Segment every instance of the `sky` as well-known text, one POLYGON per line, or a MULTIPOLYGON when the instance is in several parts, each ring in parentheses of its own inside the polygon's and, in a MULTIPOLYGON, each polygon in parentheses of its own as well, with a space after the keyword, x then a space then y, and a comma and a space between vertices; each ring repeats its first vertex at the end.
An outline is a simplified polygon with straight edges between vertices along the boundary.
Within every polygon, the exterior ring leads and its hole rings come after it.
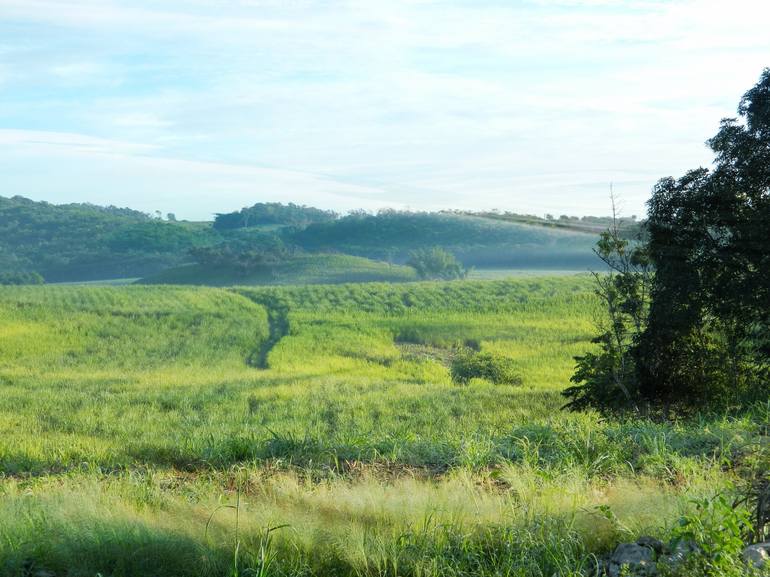
POLYGON ((704 141, 716 132, 721 118, 734 116, 738 101, 770 63, 770 2, 759 0, 359 0, 0 0, 0 196, 20 195, 39 200, 125 206, 149 212, 174 212, 178 218, 204 219, 262 201, 296 202, 339 211, 380 208, 502 210, 534 214, 605 215, 610 212, 609 189, 612 182, 623 216, 640 215, 657 179, 711 163, 704 141))

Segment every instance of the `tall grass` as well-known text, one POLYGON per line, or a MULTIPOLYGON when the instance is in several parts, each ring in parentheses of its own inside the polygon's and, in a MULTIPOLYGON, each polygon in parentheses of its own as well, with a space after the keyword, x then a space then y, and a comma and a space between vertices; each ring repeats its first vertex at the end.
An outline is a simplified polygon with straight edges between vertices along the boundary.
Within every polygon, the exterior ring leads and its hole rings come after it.
POLYGON ((693 498, 707 495, 736 479, 735 471, 770 426, 769 408, 681 423, 599 421, 596 415, 562 413, 559 391, 567 384, 575 355, 589 348, 596 305, 584 276, 503 281, 218 289, 166 287, 1 287, 0 293, 0 574, 151 575, 591 575, 596 555, 639 533, 664 534, 693 498), (451 383, 446 358, 467 346, 512 358, 523 381, 521 386, 500 386, 478 380, 464 387, 451 383))

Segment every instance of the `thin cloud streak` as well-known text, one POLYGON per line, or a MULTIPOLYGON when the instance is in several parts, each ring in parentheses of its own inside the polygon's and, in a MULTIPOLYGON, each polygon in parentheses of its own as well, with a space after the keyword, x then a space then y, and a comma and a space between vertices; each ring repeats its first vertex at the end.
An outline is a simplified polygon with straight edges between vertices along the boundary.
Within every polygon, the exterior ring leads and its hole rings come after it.
POLYGON ((341 182, 319 175, 279 169, 149 156, 145 147, 131 143, 104 140, 76 134, 0 130, 0 170, 11 175, 5 182, 5 194, 23 194, 21 187, 32 181, 38 193, 28 195, 36 199, 57 202, 85 202, 131 206, 149 212, 175 212, 185 215, 185 199, 195 198, 197 206, 193 217, 205 219, 218 212, 238 209, 257 197, 264 200, 310 204, 314 202, 344 211, 359 207, 374 210, 393 204, 382 198, 385 193, 380 189, 341 182), (75 200, 58 189, 58 181, 78 181, 84 189, 75 200), (24 178, 16 178, 10 167, 24 167, 24 178), (109 189, 100 188, 102 182, 110 182, 109 189), (35 169, 41 165, 46 167, 45 173, 35 169))

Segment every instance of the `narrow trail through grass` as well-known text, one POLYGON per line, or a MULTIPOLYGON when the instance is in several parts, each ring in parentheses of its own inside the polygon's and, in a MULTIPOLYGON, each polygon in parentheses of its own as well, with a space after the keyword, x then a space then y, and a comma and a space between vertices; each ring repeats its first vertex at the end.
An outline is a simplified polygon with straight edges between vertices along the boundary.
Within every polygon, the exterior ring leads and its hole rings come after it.
POLYGON ((258 348, 247 360, 248 365, 256 368, 269 369, 269 354, 282 338, 289 334, 289 305, 279 297, 273 295, 252 293, 244 294, 236 293, 264 307, 267 313, 268 323, 268 337, 261 342, 258 348))

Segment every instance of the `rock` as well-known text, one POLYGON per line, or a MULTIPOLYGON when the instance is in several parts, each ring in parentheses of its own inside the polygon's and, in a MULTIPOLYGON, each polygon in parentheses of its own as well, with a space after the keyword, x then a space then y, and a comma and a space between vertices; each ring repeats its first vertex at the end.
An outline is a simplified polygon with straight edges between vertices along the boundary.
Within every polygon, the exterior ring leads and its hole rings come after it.
POLYGON ((742 555, 746 564, 757 569, 762 569, 766 567, 770 567, 770 542, 753 544, 745 548, 742 555))
POLYGON ((636 540, 636 544, 641 546, 646 547, 651 549, 658 555, 662 554, 665 548, 664 543, 658 539, 648 536, 643 536, 636 540))
POLYGON ((624 543, 618 545, 611 557, 609 562, 608 573, 610 577, 618 577, 625 575, 636 577, 652 577, 657 575, 657 564, 655 560, 655 552, 653 548, 635 543, 624 543), (626 573, 623 573, 625 567, 626 573))
POLYGON ((689 555, 699 550, 698 546, 695 542, 687 540, 683 540, 676 543, 674 550, 671 554, 662 559, 665 564, 669 566, 675 566, 682 563, 689 555))

